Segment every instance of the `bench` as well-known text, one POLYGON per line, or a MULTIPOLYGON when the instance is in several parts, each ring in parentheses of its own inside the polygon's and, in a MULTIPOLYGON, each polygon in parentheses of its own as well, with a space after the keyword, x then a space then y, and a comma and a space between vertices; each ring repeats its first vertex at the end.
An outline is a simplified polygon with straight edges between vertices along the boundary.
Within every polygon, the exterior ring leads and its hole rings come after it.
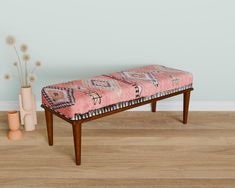
POLYGON ((125 71, 115 72, 111 74, 106 74, 82 80, 76 80, 64 83, 56 84, 47 86, 42 89, 42 107, 44 108, 46 120, 49 146, 53 146, 53 114, 63 119, 71 124, 73 129, 73 133, 75 153, 76 164, 81 165, 81 125, 86 122, 126 110, 150 103, 152 112, 156 112, 156 105, 157 101, 181 94, 184 96, 183 104, 183 123, 187 124, 190 95, 190 93, 193 89, 192 84, 193 78, 191 73, 163 66, 159 65, 150 65, 148 66, 132 69, 125 71))

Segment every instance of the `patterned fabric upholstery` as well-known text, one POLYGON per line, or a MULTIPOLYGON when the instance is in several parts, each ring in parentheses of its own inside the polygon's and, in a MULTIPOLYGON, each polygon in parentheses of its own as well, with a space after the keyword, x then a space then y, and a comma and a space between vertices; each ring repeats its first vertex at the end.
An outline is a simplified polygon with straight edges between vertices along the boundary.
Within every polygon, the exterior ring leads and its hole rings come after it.
POLYGON ((172 93, 184 90, 192 87, 192 83, 193 79, 192 74, 184 71, 174 69, 159 65, 150 65, 144 67, 123 71, 117 72, 110 74, 97 76, 83 80, 78 80, 47 86, 42 89, 42 104, 61 114, 70 119, 75 120, 84 119, 95 115, 104 113, 113 110, 155 98, 172 93))

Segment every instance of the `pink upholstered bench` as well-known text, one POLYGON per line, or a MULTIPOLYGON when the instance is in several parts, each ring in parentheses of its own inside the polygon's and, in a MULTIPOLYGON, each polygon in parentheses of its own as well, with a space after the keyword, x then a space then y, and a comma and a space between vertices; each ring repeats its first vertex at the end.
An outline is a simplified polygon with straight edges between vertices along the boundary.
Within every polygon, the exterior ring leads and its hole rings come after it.
POLYGON ((184 103, 183 124, 187 123, 190 92, 193 90, 192 85, 193 78, 191 73, 174 69, 159 65, 150 65, 144 67, 97 76, 88 79, 78 80, 47 86, 42 89, 42 106, 45 110, 49 145, 53 145, 53 113, 72 124, 73 129, 75 152, 76 162, 77 166, 81 164, 81 123, 109 115, 149 103, 151 102, 152 112, 156 112, 156 102, 159 100, 180 94, 184 94, 184 103))

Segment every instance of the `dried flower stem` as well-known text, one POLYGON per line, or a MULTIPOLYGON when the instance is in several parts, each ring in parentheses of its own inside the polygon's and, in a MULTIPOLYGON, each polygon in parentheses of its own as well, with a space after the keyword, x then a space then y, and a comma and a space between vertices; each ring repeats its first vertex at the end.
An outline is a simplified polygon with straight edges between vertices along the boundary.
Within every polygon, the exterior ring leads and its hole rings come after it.
POLYGON ((16 65, 17 70, 20 83, 21 87, 22 85, 22 80, 20 74, 19 66, 17 62, 17 67, 16 65))
POLYGON ((35 66, 31 72, 30 70, 30 74, 32 74, 36 71, 37 67, 35 66))
POLYGON ((27 73, 28 75, 27 70, 27 64, 28 63, 24 62, 24 67, 25 71, 24 69, 25 73, 25 85, 27 86, 28 85, 27 82, 28 78, 26 77, 28 77, 27 73))
POLYGON ((29 76, 28 71, 29 73, 27 63, 25 60, 25 74, 26 86, 30 86, 29 83, 29 76))
POLYGON ((21 81, 21 85, 22 87, 25 83, 24 79, 22 75, 23 75, 22 64, 20 57, 16 48, 14 44, 14 49, 16 54, 18 58, 19 64, 19 71, 20 75, 19 73, 19 78, 21 81))

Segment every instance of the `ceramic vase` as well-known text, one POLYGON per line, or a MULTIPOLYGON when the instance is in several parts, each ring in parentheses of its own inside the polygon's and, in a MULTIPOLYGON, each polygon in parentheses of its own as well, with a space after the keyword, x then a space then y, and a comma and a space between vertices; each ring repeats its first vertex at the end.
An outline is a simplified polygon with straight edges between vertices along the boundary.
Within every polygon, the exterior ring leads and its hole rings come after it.
POLYGON ((12 112, 8 112, 8 124, 10 131, 8 133, 8 138, 11 140, 18 140, 22 138, 22 133, 19 128, 20 128, 19 115, 20 114, 16 111, 10 111, 12 112))
POLYGON ((21 93, 19 96, 20 114, 21 124, 24 125, 25 131, 31 131, 35 130, 35 126, 37 123, 36 108, 35 95, 33 95, 31 87, 24 87, 26 88, 21 88, 21 93))

